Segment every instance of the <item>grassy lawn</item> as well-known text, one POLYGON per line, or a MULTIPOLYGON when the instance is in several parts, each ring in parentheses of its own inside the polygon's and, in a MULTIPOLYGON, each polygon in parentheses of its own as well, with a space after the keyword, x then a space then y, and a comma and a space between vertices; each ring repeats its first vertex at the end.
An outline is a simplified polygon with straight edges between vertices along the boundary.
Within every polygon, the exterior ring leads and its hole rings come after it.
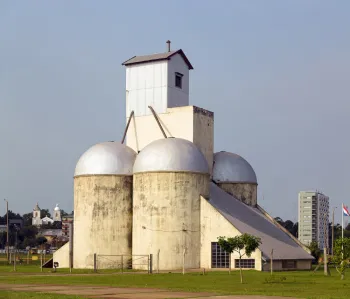
POLYGON ((0 298, 13 299, 25 299, 29 298, 48 299, 77 299, 84 298, 79 296, 65 295, 50 294, 44 293, 24 292, 15 292, 11 291, 11 292, 4 291, 0 291, 0 298))
MULTIPOLYGON (((51 268, 43 268, 42 273, 41 270, 40 265, 29 265, 24 264, 16 266, 16 273, 13 265, 0 265, 0 276, 9 275, 18 275, 29 274, 33 275, 48 274, 52 273, 53 274, 69 274, 70 273, 68 268, 61 268, 57 269, 56 273, 53 272, 55 271, 51 268)), ((73 269, 72 274, 92 274, 94 273, 93 269, 73 269)), ((98 273, 111 274, 119 273, 122 271, 119 269, 105 269, 103 270, 98 270, 98 273)), ((141 272, 134 270, 127 270, 123 269, 124 272, 141 272)))
POLYGON ((50 275, 41 276, 35 275, 23 275, 15 273, 0 273, 0 283, 45 284, 90 285, 99 285, 123 287, 127 287, 164 288, 173 290, 194 291, 192 292, 203 291, 221 294, 239 294, 272 295, 289 296, 314 299, 346 299, 350 298, 350 276, 341 281, 335 270, 332 270, 332 277, 324 277, 322 270, 315 273, 307 271, 303 272, 280 272, 275 274, 275 279, 271 281, 269 272, 244 271, 245 284, 240 284, 239 275, 238 271, 234 272, 230 275, 226 272, 207 272, 204 276, 199 273, 189 273, 183 276, 182 274, 155 274, 151 275, 130 273, 122 275, 122 274, 107 275, 103 274, 87 275, 60 275, 62 276, 50 275))

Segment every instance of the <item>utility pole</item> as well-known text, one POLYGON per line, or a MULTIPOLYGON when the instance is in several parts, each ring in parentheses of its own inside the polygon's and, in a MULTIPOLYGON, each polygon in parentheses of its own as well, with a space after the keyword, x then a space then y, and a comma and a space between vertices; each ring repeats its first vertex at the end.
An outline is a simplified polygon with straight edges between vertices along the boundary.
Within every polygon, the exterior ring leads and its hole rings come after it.
POLYGON ((7 236, 6 245, 7 251, 6 249, 7 253, 7 260, 9 263, 9 222, 8 207, 8 202, 5 198, 4 201, 6 202, 7 216, 7 236))
POLYGON ((272 276, 273 274, 273 248, 271 251, 270 267, 270 270, 272 276))
POLYGON ((332 216, 332 257, 334 254, 334 212, 336 208, 337 207, 333 207, 332 216))
POLYGON ((15 237, 16 235, 15 244, 14 259, 14 272, 16 272, 16 266, 17 252, 16 253, 17 249, 17 228, 15 225, 15 237))

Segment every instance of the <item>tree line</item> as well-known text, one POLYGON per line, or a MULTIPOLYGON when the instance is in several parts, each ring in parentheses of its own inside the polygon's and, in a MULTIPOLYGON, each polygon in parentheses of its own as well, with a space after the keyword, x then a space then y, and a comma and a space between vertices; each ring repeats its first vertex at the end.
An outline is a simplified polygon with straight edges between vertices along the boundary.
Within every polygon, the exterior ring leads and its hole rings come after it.
MULTIPOLYGON (((283 221, 283 219, 279 217, 275 217, 277 218, 274 218, 277 222, 291 233, 294 237, 298 238, 298 222, 293 223, 293 221, 289 220, 283 221)), ((334 240, 336 240, 342 236, 342 228, 340 224, 336 224, 334 225, 330 221, 329 226, 329 237, 331 240, 331 236, 333 225, 334 227, 334 240)), ((350 223, 345 227, 344 232, 344 237, 350 237, 350 223)))

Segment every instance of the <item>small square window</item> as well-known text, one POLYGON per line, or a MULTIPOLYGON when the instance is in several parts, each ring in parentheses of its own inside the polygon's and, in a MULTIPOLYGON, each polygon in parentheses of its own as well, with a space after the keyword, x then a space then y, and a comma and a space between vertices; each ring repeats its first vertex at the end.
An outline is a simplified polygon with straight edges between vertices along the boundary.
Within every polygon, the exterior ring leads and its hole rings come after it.
POLYGON ((182 80, 183 74, 176 72, 175 75, 175 86, 182 89, 182 80))

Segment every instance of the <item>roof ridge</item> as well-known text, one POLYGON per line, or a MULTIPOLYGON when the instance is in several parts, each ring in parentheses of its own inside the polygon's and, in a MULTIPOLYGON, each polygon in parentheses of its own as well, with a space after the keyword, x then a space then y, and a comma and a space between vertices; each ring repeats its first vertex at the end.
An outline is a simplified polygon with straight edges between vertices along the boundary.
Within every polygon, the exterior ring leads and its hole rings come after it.
POLYGON ((163 52, 158 52, 150 54, 140 55, 133 56, 136 57, 151 56, 155 55, 166 54, 174 53, 179 51, 182 49, 177 49, 179 50, 175 50, 163 52))
POLYGON ((152 54, 138 56, 134 56, 127 60, 122 63, 122 65, 130 65, 135 64, 146 63, 154 61, 168 60, 173 56, 177 54, 181 55, 182 58, 187 65, 189 69, 193 69, 193 67, 184 53, 182 49, 172 51, 168 52, 164 52, 152 54))

